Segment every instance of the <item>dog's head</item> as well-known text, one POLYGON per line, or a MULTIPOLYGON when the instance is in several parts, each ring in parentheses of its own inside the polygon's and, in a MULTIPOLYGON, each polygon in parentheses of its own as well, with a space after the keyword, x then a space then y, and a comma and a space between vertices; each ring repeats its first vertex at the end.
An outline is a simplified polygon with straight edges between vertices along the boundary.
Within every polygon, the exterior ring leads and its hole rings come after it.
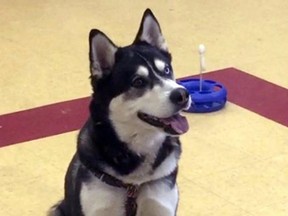
POLYGON ((179 135, 185 133, 188 129, 187 119, 178 113, 184 109, 189 107, 191 100, 187 91, 175 82, 171 62, 171 56, 169 52, 163 36, 158 22, 151 11, 148 8, 144 13, 138 33, 132 45, 124 47, 117 47, 105 34, 98 30, 91 30, 89 38, 90 52, 90 67, 92 84, 94 92, 93 102, 103 107, 101 115, 105 115, 116 129, 119 130, 124 127, 130 127, 132 131, 152 130, 171 135, 179 135))

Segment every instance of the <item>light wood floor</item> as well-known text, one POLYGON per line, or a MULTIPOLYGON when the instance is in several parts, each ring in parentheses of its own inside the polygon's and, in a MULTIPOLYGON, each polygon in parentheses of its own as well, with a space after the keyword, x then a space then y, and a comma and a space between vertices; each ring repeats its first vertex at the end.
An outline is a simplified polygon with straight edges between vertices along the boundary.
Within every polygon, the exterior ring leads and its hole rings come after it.
MULTIPOLYGON (((198 73, 199 68, 197 48, 199 43, 205 43, 207 51, 207 70, 234 67, 288 89, 288 1, 282 0, 252 1, 244 0, 220 0, 216 1, 188 0, 131 1, 77 0, 64 1, 50 0, 43 1, 35 0, 0 0, 0 115, 91 95, 88 76, 88 32, 93 28, 98 28, 109 35, 118 45, 128 45, 134 38, 143 12, 148 6, 152 9, 159 21, 173 56, 174 70, 178 78, 198 73)), ((234 104, 229 102, 225 109, 215 113, 205 114, 187 114, 190 124, 190 131, 182 137, 184 151, 181 160, 179 182, 181 196, 178 216, 288 216, 288 131, 287 127, 234 104)), ((42 216, 50 206, 63 196, 63 177, 70 159, 75 150, 77 130, 57 135, 0 148, 0 216, 42 216)))

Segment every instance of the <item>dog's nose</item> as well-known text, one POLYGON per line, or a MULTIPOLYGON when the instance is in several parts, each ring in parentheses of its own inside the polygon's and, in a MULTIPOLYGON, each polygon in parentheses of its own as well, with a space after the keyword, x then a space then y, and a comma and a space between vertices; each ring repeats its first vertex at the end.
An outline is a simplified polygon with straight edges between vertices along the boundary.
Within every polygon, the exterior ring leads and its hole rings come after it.
POLYGON ((170 99, 173 104, 180 106, 186 106, 188 101, 189 101, 189 95, 188 91, 184 88, 179 88, 175 89, 171 92, 170 99))

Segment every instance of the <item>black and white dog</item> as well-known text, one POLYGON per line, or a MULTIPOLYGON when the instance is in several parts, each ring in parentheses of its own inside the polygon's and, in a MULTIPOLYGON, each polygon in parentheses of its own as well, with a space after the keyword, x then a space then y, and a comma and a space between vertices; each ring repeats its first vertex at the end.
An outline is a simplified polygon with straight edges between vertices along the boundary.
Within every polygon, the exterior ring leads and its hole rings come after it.
POLYGON ((65 180, 65 198, 50 209, 48 216, 176 216, 178 201, 178 191, 176 183, 178 160, 181 152, 181 148, 178 136, 188 131, 188 124, 186 118, 180 115, 180 111, 189 107, 191 102, 188 92, 174 80, 170 56, 158 22, 152 12, 148 8, 144 13, 138 33, 132 45, 118 48, 105 34, 98 30, 91 30, 89 37, 91 82, 93 89, 93 94, 90 106, 90 117, 80 132, 78 139, 77 151, 72 160, 68 169, 65 180))

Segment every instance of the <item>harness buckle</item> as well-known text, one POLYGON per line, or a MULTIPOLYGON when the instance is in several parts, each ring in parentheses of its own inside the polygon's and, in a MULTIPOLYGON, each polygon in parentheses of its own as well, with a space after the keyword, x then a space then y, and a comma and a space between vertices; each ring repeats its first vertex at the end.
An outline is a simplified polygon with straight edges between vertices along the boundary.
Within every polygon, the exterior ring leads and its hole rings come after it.
POLYGON ((126 191, 127 189, 127 197, 130 198, 136 198, 138 194, 139 188, 139 186, 133 185, 128 185, 126 191))

